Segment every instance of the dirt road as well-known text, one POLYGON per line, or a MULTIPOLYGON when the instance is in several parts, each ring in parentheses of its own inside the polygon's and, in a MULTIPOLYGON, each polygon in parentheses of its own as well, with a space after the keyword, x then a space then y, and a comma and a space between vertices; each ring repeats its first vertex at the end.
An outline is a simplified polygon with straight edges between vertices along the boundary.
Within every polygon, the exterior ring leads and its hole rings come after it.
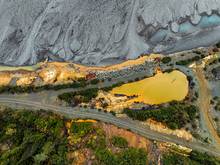
POLYGON ((204 74, 203 69, 201 66, 197 66, 193 69, 198 81, 199 85, 199 97, 198 101, 199 107, 202 113, 201 114, 204 121, 208 130, 210 135, 212 136, 215 143, 218 148, 220 149, 220 137, 219 137, 215 128, 213 120, 210 113, 211 107, 210 103, 211 97, 211 92, 209 88, 208 83, 206 79, 204 74))

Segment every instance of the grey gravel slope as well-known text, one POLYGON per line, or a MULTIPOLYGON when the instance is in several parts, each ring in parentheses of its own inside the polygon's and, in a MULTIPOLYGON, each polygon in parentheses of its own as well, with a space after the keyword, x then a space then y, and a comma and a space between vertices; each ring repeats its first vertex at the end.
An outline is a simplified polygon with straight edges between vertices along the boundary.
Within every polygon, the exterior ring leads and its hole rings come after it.
POLYGON ((199 24, 202 15, 210 15, 214 13, 218 14, 220 10, 220 0, 0 0, 0 63, 8 65, 29 65, 48 58, 51 60, 65 60, 92 65, 102 65, 111 63, 115 63, 121 60, 136 58, 142 53, 157 52, 170 52, 186 49, 177 44, 191 37, 195 40, 189 47, 204 46, 211 43, 217 42, 220 30, 213 30, 217 25, 206 28, 202 28, 195 26, 195 31, 191 32, 189 28, 186 33, 179 33, 180 25, 187 21, 194 25, 199 24), (217 35, 215 39, 207 37, 207 41, 202 42, 202 45, 197 44, 201 34, 206 38, 202 32, 207 29, 211 32, 214 31, 217 35))

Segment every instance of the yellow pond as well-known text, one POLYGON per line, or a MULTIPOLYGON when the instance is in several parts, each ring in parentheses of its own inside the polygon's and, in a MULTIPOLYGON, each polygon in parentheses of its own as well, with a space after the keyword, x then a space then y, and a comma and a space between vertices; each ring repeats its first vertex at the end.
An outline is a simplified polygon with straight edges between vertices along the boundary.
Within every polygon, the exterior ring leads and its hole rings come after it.
POLYGON ((119 87, 114 88, 111 92, 111 93, 116 94, 123 94, 129 96, 135 95, 138 96, 133 101, 143 102, 147 104, 159 104, 169 102, 174 100, 179 101, 183 100, 187 95, 188 93, 188 81, 186 75, 179 71, 173 71, 169 73, 159 73, 157 74, 153 77, 148 78, 135 82, 126 84, 119 87))

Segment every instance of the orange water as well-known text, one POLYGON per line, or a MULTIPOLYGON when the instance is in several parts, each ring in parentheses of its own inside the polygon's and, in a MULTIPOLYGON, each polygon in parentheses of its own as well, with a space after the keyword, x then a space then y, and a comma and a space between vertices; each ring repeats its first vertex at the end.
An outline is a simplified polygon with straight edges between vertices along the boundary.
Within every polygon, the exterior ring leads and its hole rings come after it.
POLYGON ((114 94, 123 94, 129 96, 136 95, 139 96, 132 101, 134 101, 143 102, 147 104, 159 104, 169 102, 174 100, 179 101, 183 100, 187 95, 188 93, 188 81, 186 75, 179 71, 172 71, 174 72, 166 73, 159 73, 152 77, 148 78, 135 82, 126 84, 119 87, 114 88, 111 92, 114 94))

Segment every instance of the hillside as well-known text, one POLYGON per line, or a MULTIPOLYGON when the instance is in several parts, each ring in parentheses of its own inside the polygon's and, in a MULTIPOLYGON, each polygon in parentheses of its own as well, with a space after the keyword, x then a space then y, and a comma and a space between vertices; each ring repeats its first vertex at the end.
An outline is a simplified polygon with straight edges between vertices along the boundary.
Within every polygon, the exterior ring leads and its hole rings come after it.
POLYGON ((11 65, 30 65, 46 59, 54 61, 72 61, 89 65, 105 65, 136 58, 144 53, 158 52, 167 53, 194 48, 194 47, 205 46, 218 42, 220 33, 219 32, 220 18, 217 14, 219 11, 220 1, 212 0, 156 0, 82 0, 4 0, 0 0, 0 60, 2 64, 11 65))

